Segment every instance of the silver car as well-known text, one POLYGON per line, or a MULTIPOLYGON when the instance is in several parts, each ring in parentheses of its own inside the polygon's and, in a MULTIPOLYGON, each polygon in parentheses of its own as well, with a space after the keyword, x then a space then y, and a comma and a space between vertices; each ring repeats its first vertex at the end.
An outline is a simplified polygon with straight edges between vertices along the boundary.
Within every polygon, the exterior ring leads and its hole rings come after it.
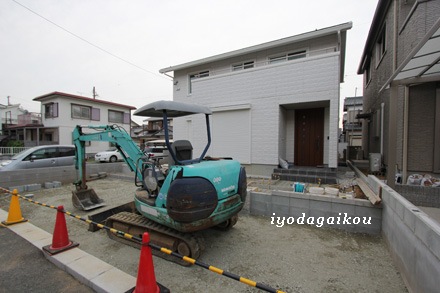
POLYGON ((72 145, 47 145, 43 146, 39 146, 28 149, 12 157, 11 160, 3 161, 0 165, 0 171, 7 171, 23 169, 38 168, 54 167, 59 166, 65 166, 74 165, 75 155, 75 147, 72 145))

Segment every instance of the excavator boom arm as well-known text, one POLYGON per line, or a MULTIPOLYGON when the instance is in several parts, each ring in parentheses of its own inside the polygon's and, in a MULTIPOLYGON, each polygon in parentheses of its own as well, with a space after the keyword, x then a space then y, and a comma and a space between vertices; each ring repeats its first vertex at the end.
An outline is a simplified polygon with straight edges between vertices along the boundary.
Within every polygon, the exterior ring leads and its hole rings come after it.
POLYGON ((142 181, 142 164, 147 161, 147 157, 133 141, 125 129, 116 125, 104 125, 100 126, 94 125, 89 125, 85 126, 77 125, 73 131, 73 142, 76 148, 76 155, 75 166, 78 171, 79 179, 74 184, 83 188, 85 187, 85 142, 90 141, 107 141, 114 144, 121 154, 124 160, 132 171, 135 172, 136 178, 140 181, 142 181), (97 132, 85 133, 84 134, 83 129, 89 129, 94 130, 97 132))

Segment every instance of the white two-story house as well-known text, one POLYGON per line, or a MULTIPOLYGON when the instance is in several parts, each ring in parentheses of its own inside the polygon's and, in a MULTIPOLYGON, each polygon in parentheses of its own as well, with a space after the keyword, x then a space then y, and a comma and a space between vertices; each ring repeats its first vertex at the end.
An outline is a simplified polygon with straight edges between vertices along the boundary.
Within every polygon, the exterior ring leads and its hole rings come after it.
MULTIPOLYGON (((60 144, 72 144, 72 131, 76 125, 111 125, 116 124, 122 127, 130 134, 131 110, 137 109, 135 107, 86 97, 59 92, 53 92, 35 98, 32 100, 41 102, 41 110, 44 128, 40 130, 42 139, 60 144)), ((109 142, 105 142, 93 141, 86 145, 87 149, 87 153, 94 153, 108 149, 110 147, 109 142)))
MULTIPOLYGON (((174 72, 173 97, 175 101, 194 103, 210 107, 213 112, 212 119, 212 145, 209 155, 232 157, 247 167, 248 174, 269 175, 278 164, 280 158, 299 166, 320 166, 325 165, 331 168, 337 168, 338 160, 338 131, 340 83, 343 82, 346 39, 347 31, 353 26, 350 22, 241 49, 162 69, 161 73, 174 72)), ((194 116, 174 119, 174 139, 188 139, 193 143, 194 153, 200 153, 206 139, 203 118, 194 116)))

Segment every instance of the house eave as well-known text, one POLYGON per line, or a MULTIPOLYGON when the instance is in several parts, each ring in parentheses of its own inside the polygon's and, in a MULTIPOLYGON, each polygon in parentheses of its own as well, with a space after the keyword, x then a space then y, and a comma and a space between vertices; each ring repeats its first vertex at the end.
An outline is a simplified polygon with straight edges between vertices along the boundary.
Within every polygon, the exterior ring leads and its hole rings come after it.
MULTIPOLYGON (((201 59, 185 63, 178 65, 165 68, 159 70, 159 72, 165 74, 165 73, 183 69, 201 65, 238 56, 243 55, 284 45, 324 36, 332 34, 337 34, 341 32, 345 32, 352 28, 352 22, 348 22, 341 24, 325 28, 281 39, 245 48, 224 53, 201 59)), ((341 48, 345 48, 345 38, 343 38, 343 44, 341 44, 341 48)))
POLYGON ((368 63, 368 61, 371 57, 371 53, 374 47, 376 40, 388 11, 389 6, 392 1, 388 0, 379 0, 372 22, 367 38, 360 62, 357 72, 359 74, 363 74, 364 70, 368 63))
POLYGON ((61 97, 73 99, 80 100, 97 103, 104 104, 111 106, 119 107, 124 108, 131 110, 135 110, 137 108, 129 105, 125 105, 117 103, 107 101, 96 99, 75 95, 65 93, 61 92, 53 92, 48 94, 47 94, 34 98, 33 101, 38 101, 42 102, 49 99, 54 98, 61 97))

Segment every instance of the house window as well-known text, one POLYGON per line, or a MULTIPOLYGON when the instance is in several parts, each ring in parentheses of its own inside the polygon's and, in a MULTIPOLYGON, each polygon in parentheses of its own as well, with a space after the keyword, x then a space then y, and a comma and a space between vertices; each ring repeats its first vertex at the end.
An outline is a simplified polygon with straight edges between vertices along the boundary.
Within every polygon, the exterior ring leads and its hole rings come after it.
POLYGON ((48 141, 53 141, 53 133, 44 133, 44 140, 50 142, 48 141))
POLYGON ((91 120, 91 113, 92 108, 88 106, 85 106, 72 104, 71 109, 71 114, 72 118, 84 119, 91 120))
POLYGON ((365 69, 365 85, 368 85, 371 80, 371 67, 369 63, 368 65, 365 69))
POLYGON ((288 61, 298 59, 307 57, 306 56, 306 52, 307 51, 303 50, 301 51, 290 53, 287 54, 287 59, 288 61))
POLYGON ((385 54, 386 50, 386 26, 384 26, 380 34, 376 43, 375 49, 376 53, 376 65, 377 67, 380 63, 380 62, 385 54))
POLYGON ((45 118, 53 118, 58 117, 58 103, 47 103, 49 104, 44 104, 45 118))
POLYGON ((249 62, 244 62, 232 65, 232 71, 236 71, 246 69, 254 68, 255 64, 254 65, 254 61, 247 61, 249 62))
POLYGON ((188 93, 191 94, 192 92, 192 81, 196 79, 207 77, 209 76, 209 71, 203 71, 194 74, 190 74, 189 77, 188 93))
POLYGON ((279 55, 271 57, 269 57, 269 64, 271 64, 288 61, 298 59, 307 57, 306 56, 306 50, 300 50, 302 51, 297 51, 279 55))
POLYGON ((124 113, 119 111, 109 110, 108 113, 108 121, 114 123, 124 123, 124 113))

